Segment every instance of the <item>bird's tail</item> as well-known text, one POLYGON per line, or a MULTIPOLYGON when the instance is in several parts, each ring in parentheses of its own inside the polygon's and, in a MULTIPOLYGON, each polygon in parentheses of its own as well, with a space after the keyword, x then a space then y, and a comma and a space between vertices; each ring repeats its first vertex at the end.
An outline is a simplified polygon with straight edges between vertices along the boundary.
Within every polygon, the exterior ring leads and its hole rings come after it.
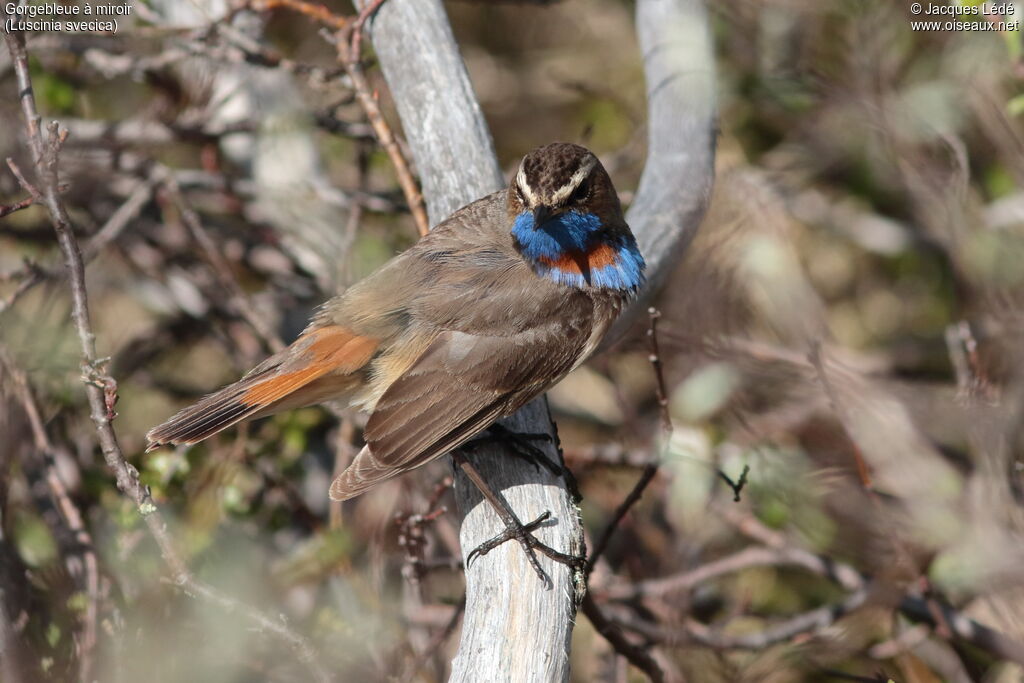
POLYGON ((289 347, 269 358, 240 380, 202 399, 148 432, 148 451, 166 444, 192 444, 207 438, 246 419, 268 415, 279 411, 346 397, 364 381, 357 371, 364 367, 374 355, 379 345, 378 340, 357 335, 338 326, 327 326, 307 332, 289 347))
POLYGON ((248 404, 243 401, 243 396, 261 380, 257 378, 246 378, 203 398, 198 402, 182 410, 162 424, 150 430, 146 435, 148 442, 147 452, 163 445, 174 444, 192 444, 205 439, 247 418, 254 417, 267 406, 258 403, 248 404))

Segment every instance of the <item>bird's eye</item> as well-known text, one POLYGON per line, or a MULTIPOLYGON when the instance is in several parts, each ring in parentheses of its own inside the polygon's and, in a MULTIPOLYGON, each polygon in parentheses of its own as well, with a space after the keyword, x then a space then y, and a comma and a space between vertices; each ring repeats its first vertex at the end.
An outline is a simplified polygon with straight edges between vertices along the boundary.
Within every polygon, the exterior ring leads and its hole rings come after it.
POLYGON ((576 203, 581 202, 588 197, 590 190, 590 184, 585 178, 577 187, 570 199, 571 202, 576 203))

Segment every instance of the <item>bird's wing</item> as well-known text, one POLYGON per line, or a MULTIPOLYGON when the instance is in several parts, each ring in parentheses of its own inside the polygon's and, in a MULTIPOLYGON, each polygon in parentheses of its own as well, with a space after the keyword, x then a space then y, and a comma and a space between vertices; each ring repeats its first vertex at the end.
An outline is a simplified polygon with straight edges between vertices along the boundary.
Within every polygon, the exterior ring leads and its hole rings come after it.
POLYGON ((510 413, 540 393, 570 370, 585 352, 589 338, 589 324, 568 325, 549 319, 546 323, 511 336, 486 336, 451 330, 442 333, 412 367, 392 383, 377 403, 364 431, 367 444, 347 470, 334 480, 330 490, 331 499, 344 500, 353 497, 382 481, 423 464, 466 442, 500 417, 510 413))
POLYGON ((390 353, 396 340, 402 339, 401 350, 408 352, 426 347, 438 331, 433 322, 445 315, 430 298, 438 278, 460 283, 464 295, 474 284, 463 279, 481 271, 490 279, 487 257, 476 257, 474 250, 487 252, 495 239, 495 232, 486 228, 495 224, 493 203, 501 204, 499 193, 462 208, 414 247, 396 257, 338 297, 326 302, 312 323, 292 345, 260 364, 243 378, 189 406, 147 434, 150 450, 164 444, 193 444, 244 420, 328 400, 343 400, 377 393, 374 386, 367 393, 366 382, 377 383, 380 372, 373 361, 380 356, 396 357, 390 353), (418 324, 410 341, 406 333, 415 315, 408 308, 418 306, 429 319, 418 324))

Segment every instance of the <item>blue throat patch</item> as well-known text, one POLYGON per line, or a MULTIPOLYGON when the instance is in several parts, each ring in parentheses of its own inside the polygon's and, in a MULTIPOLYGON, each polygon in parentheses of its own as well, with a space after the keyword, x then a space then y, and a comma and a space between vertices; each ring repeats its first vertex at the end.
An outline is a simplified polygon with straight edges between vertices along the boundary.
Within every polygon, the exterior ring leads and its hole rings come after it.
POLYGON ((532 212, 523 212, 515 218, 512 234, 522 254, 539 274, 559 283, 580 288, 595 287, 623 290, 635 290, 643 285, 645 263, 632 236, 628 234, 612 236, 600 235, 601 221, 595 214, 568 211, 546 221, 536 230, 532 212))

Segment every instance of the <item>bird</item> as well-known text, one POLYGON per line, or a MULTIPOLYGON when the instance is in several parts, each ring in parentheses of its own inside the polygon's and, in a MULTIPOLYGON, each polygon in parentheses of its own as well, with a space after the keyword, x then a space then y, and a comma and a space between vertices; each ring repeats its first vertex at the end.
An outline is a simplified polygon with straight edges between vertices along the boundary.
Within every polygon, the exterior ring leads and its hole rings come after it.
POLYGON ((289 346, 259 364, 238 381, 197 401, 147 433, 148 451, 161 446, 194 444, 244 420, 324 402, 338 401, 369 413, 363 435, 365 445, 328 489, 331 500, 347 500, 388 479, 425 464, 467 443, 562 379, 594 352, 612 323, 644 285, 644 259, 622 213, 620 201, 607 171, 591 151, 576 144, 556 142, 535 149, 523 157, 509 186, 458 209, 408 249, 321 306, 301 335, 289 346))

